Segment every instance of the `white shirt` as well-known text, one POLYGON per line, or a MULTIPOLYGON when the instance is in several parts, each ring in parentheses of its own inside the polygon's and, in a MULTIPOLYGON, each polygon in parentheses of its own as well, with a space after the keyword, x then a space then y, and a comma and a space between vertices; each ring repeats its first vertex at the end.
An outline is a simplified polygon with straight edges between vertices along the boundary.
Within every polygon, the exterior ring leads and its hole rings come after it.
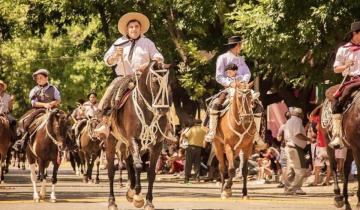
POLYGON ((9 105, 11 101, 11 96, 9 94, 5 93, 4 92, 2 96, 0 93, 0 114, 7 113, 11 110, 9 110, 9 105))
POLYGON ((230 51, 227 52, 219 56, 216 63, 216 81, 222 85, 226 87, 230 85, 231 83, 237 79, 241 80, 243 82, 248 83, 250 79, 251 75, 250 71, 243 57, 241 56, 236 56, 230 51), (231 63, 235 64, 238 68, 236 77, 232 78, 227 76, 225 71, 225 67, 231 63))
POLYGON ((122 58, 124 59, 122 63, 120 58, 115 64, 111 65, 108 62, 109 57, 115 53, 115 45, 122 43, 129 40, 125 35, 115 41, 113 45, 109 49, 106 53, 104 57, 105 64, 110 67, 117 65, 115 71, 118 76, 131 75, 135 73, 143 64, 148 64, 151 60, 155 60, 156 57, 159 60, 163 61, 164 59, 162 55, 155 46, 155 44, 149 39, 143 36, 138 40, 136 40, 135 45, 133 52, 132 60, 129 62, 129 54, 131 47, 132 42, 129 42, 121 46, 123 49, 123 53, 122 58))
POLYGON ((95 116, 97 112, 98 108, 98 103, 94 104, 93 104, 89 101, 88 101, 84 103, 83 106, 85 110, 85 115, 90 118, 95 116))
MULTIPOLYGON (((351 47, 352 43, 350 42, 342 46, 338 49, 333 67, 335 68, 339 66, 345 65, 345 62, 348 61, 354 61, 354 65, 350 66, 349 69, 349 76, 356 76, 360 75, 360 50, 355 51, 351 51, 353 47, 351 47)), ((342 72, 342 75, 345 76, 346 72, 342 72)))
POLYGON ((302 119, 296 116, 291 116, 291 118, 286 122, 284 130, 284 138, 287 143, 293 146, 297 145, 298 146, 302 148, 305 148, 307 144, 307 142, 297 138, 296 136, 297 134, 301 134, 305 135, 305 130, 302 123, 302 119))

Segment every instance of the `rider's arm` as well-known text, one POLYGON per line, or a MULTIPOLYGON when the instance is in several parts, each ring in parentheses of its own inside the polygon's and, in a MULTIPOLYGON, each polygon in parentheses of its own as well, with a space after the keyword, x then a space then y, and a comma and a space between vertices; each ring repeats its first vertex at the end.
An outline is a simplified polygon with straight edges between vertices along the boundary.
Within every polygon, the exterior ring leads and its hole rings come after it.
POLYGON ((225 75, 224 70, 225 72, 225 67, 224 60, 223 56, 221 56, 217 59, 216 66, 216 81, 225 87, 229 87, 231 84, 233 80, 225 75))
POLYGON ((349 60, 346 55, 346 48, 340 47, 337 52, 335 60, 333 67, 334 67, 334 72, 337 73, 341 73, 343 72, 352 65, 353 65, 353 61, 349 60))
POLYGON ((301 140, 306 141, 310 141, 310 138, 309 138, 303 134, 301 133, 299 133, 294 136, 301 140))
POLYGON ((120 55, 117 52, 116 48, 114 44, 115 44, 121 41, 122 40, 121 38, 117 40, 116 41, 108 50, 105 54, 104 59, 105 64, 110 67, 115 66, 117 63, 120 55))
POLYGON ((10 96, 10 101, 8 103, 8 111, 11 112, 13 108, 14 98, 14 96, 10 96))
POLYGON ((239 67, 238 65, 237 77, 235 78, 240 79, 240 81, 244 83, 248 83, 249 82, 251 77, 251 73, 248 67, 243 58, 241 58, 241 61, 239 67))

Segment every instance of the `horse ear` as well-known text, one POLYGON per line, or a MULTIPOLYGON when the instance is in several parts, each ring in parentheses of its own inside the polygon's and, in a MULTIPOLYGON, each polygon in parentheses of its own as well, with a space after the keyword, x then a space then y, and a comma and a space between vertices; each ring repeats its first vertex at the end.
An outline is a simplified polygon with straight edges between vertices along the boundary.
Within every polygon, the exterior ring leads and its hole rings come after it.
POLYGON ((251 82, 247 84, 248 89, 252 89, 254 85, 254 81, 251 81, 251 82))

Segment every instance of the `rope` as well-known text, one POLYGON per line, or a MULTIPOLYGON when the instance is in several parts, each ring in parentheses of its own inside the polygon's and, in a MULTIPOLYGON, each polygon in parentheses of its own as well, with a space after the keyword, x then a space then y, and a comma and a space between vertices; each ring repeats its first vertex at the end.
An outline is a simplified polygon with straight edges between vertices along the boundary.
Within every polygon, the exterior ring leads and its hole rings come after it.
MULTIPOLYGON (((234 148, 236 150, 241 144, 245 135, 247 134, 251 136, 253 136, 257 133, 256 128, 254 133, 250 133, 250 130, 252 126, 255 122, 254 118, 255 114, 253 113, 252 109, 250 109, 250 113, 246 113, 245 107, 249 104, 248 100, 246 96, 248 94, 242 94, 241 97, 241 107, 240 107, 238 102, 237 105, 238 113, 233 113, 234 111, 231 105, 229 112, 229 114, 227 115, 227 119, 230 130, 239 137, 239 141, 237 143, 234 148), (237 126, 242 126, 243 129, 244 127, 244 132, 238 132, 232 125, 232 121, 233 123, 234 121, 237 126), (247 118, 245 117, 250 117, 250 119, 251 123, 245 129, 244 122, 244 118, 247 118), (236 116, 236 114, 239 120, 232 116, 236 116), (245 111, 245 114, 241 114, 244 113, 245 111)), ((236 91, 235 96, 231 96, 236 98, 237 98, 238 92, 242 90, 236 88, 236 91)))
POLYGON ((161 128, 159 124, 159 119, 164 116, 158 113, 157 108, 169 108, 169 103, 168 85, 167 87, 168 79, 168 70, 158 70, 157 72, 152 69, 153 63, 150 67, 148 74, 146 78, 146 83, 150 82, 150 89, 152 100, 152 105, 147 101, 139 89, 139 79, 137 74, 135 74, 136 81, 136 85, 135 89, 132 93, 132 98, 136 115, 141 124, 141 131, 139 137, 141 141, 142 150, 146 150, 151 144, 154 145, 156 144, 157 137, 156 133, 159 132, 164 138, 169 140, 174 141, 174 138, 167 136, 161 128), (146 124, 145 115, 138 102, 139 97, 143 101, 146 107, 153 115, 150 124, 146 124), (154 81, 148 81, 154 79, 152 76, 153 73, 156 77, 157 81, 159 85, 159 90, 154 97, 152 82, 154 81), (162 76, 156 72, 166 73, 162 76))

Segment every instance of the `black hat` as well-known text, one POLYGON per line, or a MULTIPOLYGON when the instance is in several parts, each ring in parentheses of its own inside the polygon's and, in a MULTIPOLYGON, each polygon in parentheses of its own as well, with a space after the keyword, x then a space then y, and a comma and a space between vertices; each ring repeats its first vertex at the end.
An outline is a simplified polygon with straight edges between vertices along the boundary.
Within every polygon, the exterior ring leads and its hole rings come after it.
POLYGON ((226 45, 230 45, 240 43, 243 41, 241 37, 239 36, 233 36, 228 38, 228 43, 224 44, 226 45))
POLYGON ((87 94, 87 98, 89 98, 93 93, 97 98, 97 94, 95 90, 93 89, 87 94))
POLYGON ((360 30, 360 21, 358 21, 351 24, 351 32, 355 32, 360 30))
POLYGON ((33 73, 32 76, 34 80, 36 79, 36 75, 41 74, 47 77, 49 76, 49 74, 48 70, 44 69, 39 69, 33 73))

